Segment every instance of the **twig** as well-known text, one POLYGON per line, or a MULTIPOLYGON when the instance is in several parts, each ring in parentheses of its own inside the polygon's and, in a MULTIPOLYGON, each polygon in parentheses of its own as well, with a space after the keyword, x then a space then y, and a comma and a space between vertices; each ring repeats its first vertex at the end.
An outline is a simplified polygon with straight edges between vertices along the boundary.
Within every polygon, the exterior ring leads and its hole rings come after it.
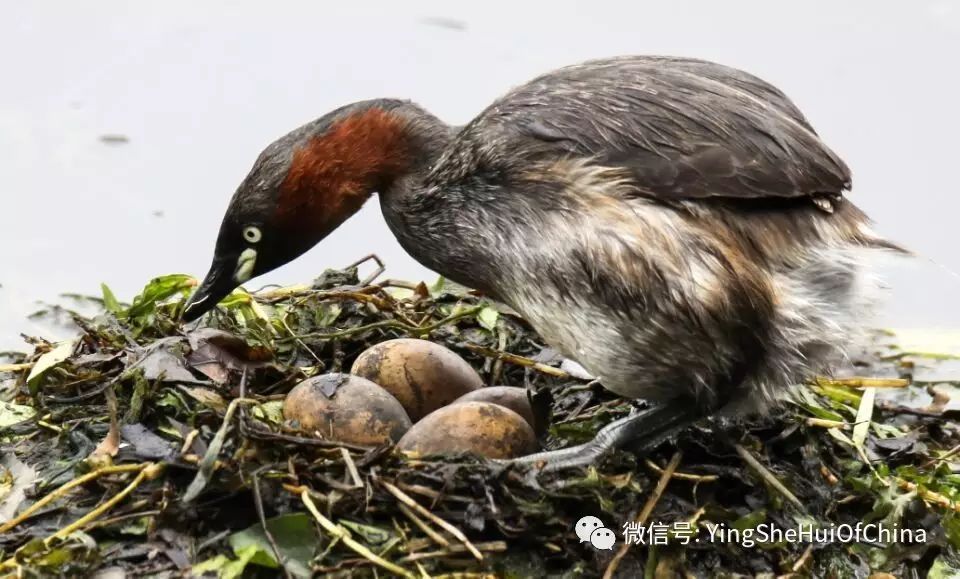
MULTIPOLYGON (((413 553, 400 559, 403 562, 413 562, 425 559, 444 557, 457 554, 464 553, 467 549, 461 545, 450 545, 447 549, 427 552, 413 553)), ((508 546, 506 541, 493 541, 489 542, 476 543, 475 547, 484 552, 502 552, 507 550, 508 546)))
POLYGON ((936 504, 941 507, 960 513, 960 503, 952 501, 951 499, 939 493, 921 488, 914 483, 900 478, 895 478, 897 484, 904 490, 911 492, 917 492, 925 502, 936 504))
POLYGON ((309 495, 309 491, 305 488, 300 495, 301 499, 307 508, 322 527, 335 538, 341 541, 360 556, 377 565, 393 573, 409 579, 416 579, 415 575, 407 570, 378 556, 363 545, 353 539, 343 527, 334 523, 322 515, 316 507, 309 495))
MULTIPOLYGON (((76 521, 44 539, 44 544, 48 545, 54 540, 63 538, 81 529, 102 515, 124 499, 138 487, 144 480, 156 478, 162 472, 163 464, 146 463, 136 466, 140 467, 140 471, 130 484, 118 493, 76 521)), ((7 568, 16 565, 16 555, 0 563, 0 568, 7 568)))
POLYGON ((483 556, 462 532, 456 527, 432 513, 393 484, 381 479, 376 479, 388 492, 422 516, 428 519, 448 532, 460 541, 473 556, 479 561, 483 561, 483 556))
POLYGON ((870 388, 904 388, 910 386, 910 381, 905 379, 857 377, 841 378, 843 379, 818 377, 815 382, 822 385, 825 384, 835 386, 842 386, 859 389, 870 388))
POLYGON ((481 346, 475 344, 465 343, 464 347, 471 351, 484 356, 502 360, 508 363, 530 368, 538 371, 544 374, 560 378, 569 378, 570 374, 563 370, 537 362, 529 358, 481 346))
POLYGON ((179 453, 181 456, 187 454, 190 450, 196 438, 200 432, 198 429, 192 429, 185 437, 179 453))
POLYGON ((408 518, 423 532, 435 542, 445 548, 450 548, 450 543, 445 538, 430 527, 411 510, 408 506, 401 502, 398 506, 401 512, 408 518))
POLYGON ((249 438, 264 440, 277 440, 301 445, 332 449, 344 448, 359 452, 367 452, 373 450, 378 447, 366 446, 315 438, 304 437, 281 433, 277 433, 258 426, 252 426, 245 422, 242 426, 245 428, 244 434, 249 438))
POLYGON ((904 351, 893 355, 881 357, 880 360, 885 361, 897 360, 907 357, 916 357, 942 361, 951 360, 960 360, 960 355, 954 354, 917 351, 904 351))
POLYGON ((804 551, 801 556, 794 564, 791 569, 794 573, 799 572, 806 564, 810 560, 812 553, 813 549, 813 545, 811 543, 804 551))
POLYGON ((145 511, 142 511, 124 514, 93 522, 88 526, 87 530, 109 526, 127 520, 148 517, 153 517, 161 514, 162 510, 149 510, 145 511))
POLYGON ((277 562, 283 571, 285 577, 288 579, 292 578, 290 571, 286 568, 285 559, 273 535, 268 528, 264 511, 260 489, 258 471, 254 471, 251 476, 253 485, 252 486, 253 491, 255 508, 263 531, 275 555, 277 562))
MULTIPOLYGON (((687 480, 697 482, 712 482, 719 479, 719 475, 700 475, 689 473, 674 472, 672 478, 680 480, 687 480)), ((649 459, 645 459, 646 466, 656 473, 661 475, 664 473, 664 469, 649 459)))
POLYGON ((375 254, 369 254, 349 265, 345 269, 359 268, 359 266, 368 261, 373 261, 377 264, 377 268, 359 283, 363 287, 370 286, 373 282, 375 280, 386 271, 386 267, 383 261, 375 254))
POLYGON ((837 428, 842 430, 846 430, 850 428, 850 424, 846 422, 810 417, 805 420, 805 423, 809 426, 828 428, 837 428))
POLYGON ((739 456, 766 482, 772 487, 779 492, 790 502, 800 509, 805 510, 801 501, 778 479, 755 458, 746 448, 739 444, 735 444, 734 448, 739 456))
POLYGON ((144 480, 156 478, 163 471, 163 464, 147 463, 132 481, 123 489, 118 493, 82 517, 66 527, 58 531, 44 541, 48 543, 54 539, 62 538, 82 528, 88 523, 93 521, 125 498, 137 488, 144 480))
POLYGON ((34 365, 33 361, 28 363, 8 364, 0 365, 0 373, 25 371, 31 369, 34 365))
POLYGON ((64 496, 72 489, 104 475, 141 471, 153 463, 142 463, 138 464, 131 464, 108 466, 97 469, 64 484, 33 504, 18 515, 0 526, 0 534, 6 533, 50 503, 64 496))
POLYGON ((939 463, 941 463, 954 456, 960 451, 960 443, 950 449, 939 457, 933 458, 924 464, 922 468, 929 468, 939 463))
MULTIPOLYGON (((643 508, 635 520, 636 524, 642 526, 646 521, 652 512, 674 474, 682 458, 682 451, 677 450, 663 471, 653 492, 646 502, 643 508)), ((629 550, 630 543, 625 542, 618 550, 604 572, 603 579, 612 579, 623 558, 629 550)))
POLYGON ((353 488, 364 488, 365 486, 357 468, 349 452, 346 448, 341 447, 340 450, 348 472, 353 483, 353 488))

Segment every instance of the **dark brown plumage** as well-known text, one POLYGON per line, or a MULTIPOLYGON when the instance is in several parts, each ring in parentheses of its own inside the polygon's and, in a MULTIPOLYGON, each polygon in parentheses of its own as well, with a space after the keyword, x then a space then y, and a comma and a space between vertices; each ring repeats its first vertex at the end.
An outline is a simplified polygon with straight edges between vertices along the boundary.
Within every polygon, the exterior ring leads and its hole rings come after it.
MULTIPOLYGON (((234 197, 223 221, 211 272, 185 314, 195 319, 233 286, 295 258, 353 213, 376 190, 386 221, 404 248, 423 264, 456 281, 481 290, 519 310, 552 346, 586 366, 613 392, 664 403, 645 417, 612 426, 581 458, 635 433, 663 434, 694 417, 725 409, 764 409, 787 388, 836 357, 864 322, 867 282, 861 270, 864 251, 892 246, 871 232, 866 216, 842 196, 852 183, 846 165, 822 141, 798 109, 778 89, 742 71, 699 60, 662 57, 625 57, 591 62, 551 72, 509 92, 463 128, 452 128, 410 102, 384 99, 350 104, 285 136, 266 149, 234 197)), ((568 452, 557 463, 570 465, 568 452)))

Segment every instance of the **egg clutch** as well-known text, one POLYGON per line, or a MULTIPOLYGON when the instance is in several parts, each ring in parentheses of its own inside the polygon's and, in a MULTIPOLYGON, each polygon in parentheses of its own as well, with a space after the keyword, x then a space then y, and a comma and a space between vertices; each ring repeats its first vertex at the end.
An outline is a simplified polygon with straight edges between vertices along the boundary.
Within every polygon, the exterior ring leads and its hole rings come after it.
POLYGON ((485 386, 476 371, 456 353, 436 343, 418 339, 394 339, 374 345, 359 355, 349 373, 329 373, 303 380, 291 390, 284 401, 283 414, 288 427, 309 435, 339 442, 371 446, 394 442, 400 450, 414 456, 470 452, 489 458, 515 458, 538 450, 536 431, 540 431, 530 394, 525 388, 508 386, 485 386))

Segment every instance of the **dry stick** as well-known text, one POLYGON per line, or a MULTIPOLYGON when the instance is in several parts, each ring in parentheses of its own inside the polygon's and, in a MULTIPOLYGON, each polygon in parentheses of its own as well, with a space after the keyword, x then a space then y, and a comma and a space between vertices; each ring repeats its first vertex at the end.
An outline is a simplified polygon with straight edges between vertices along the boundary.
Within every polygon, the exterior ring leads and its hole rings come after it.
MULTIPOLYGON (((653 492, 645 504, 635 521, 638 525, 642 526, 646 521, 652 512, 679 464, 682 457, 682 451, 677 450, 664 470, 653 492)), ((611 579, 628 551, 630 544, 625 542, 619 549, 607 567, 603 575, 603 579, 611 579)))
MULTIPOLYGON (((712 482, 719 479, 719 475, 700 475, 689 473, 674 472, 672 478, 680 480, 687 480, 697 482, 712 482)), ((664 469, 649 459, 645 459, 645 465, 656 473, 663 475, 664 469)))
POLYGON ((359 266, 368 261, 372 261, 377 264, 377 268, 359 283, 363 287, 370 286, 373 282, 375 280, 386 271, 386 267, 383 261, 375 254, 372 253, 366 256, 365 256, 346 267, 345 269, 359 268, 359 266))
POLYGON ((0 373, 11 372, 16 372, 23 371, 31 369, 35 365, 31 361, 30 363, 8 364, 0 365, 0 373))
POLYGON ((448 532, 460 541, 478 561, 483 561, 483 556, 462 532, 456 527, 432 513, 393 484, 381 479, 377 479, 380 484, 392 495, 422 516, 428 519, 448 532))
POLYGON ((941 463, 954 456, 960 451, 960 443, 950 449, 939 457, 932 458, 925 463, 921 468, 929 468, 939 463, 941 463))
POLYGON ((346 448, 340 447, 341 454, 352 482, 354 488, 364 488, 365 486, 362 479, 349 451, 346 448))
POLYGON ((810 560, 812 553, 813 549, 813 545, 809 545, 804 551, 801 556, 794 564, 791 569, 793 573, 798 573, 806 564, 810 560))
POLYGON ((960 503, 956 502, 941 494, 936 492, 920 488, 915 483, 899 478, 894 479, 899 487, 909 492, 917 492, 925 502, 936 504, 941 507, 960 513, 960 503))
MULTIPOLYGON (((458 545, 451 545, 449 548, 436 551, 413 553, 400 559, 403 562, 413 562, 425 559, 444 557, 459 554, 466 551, 465 547, 458 545)), ((477 543, 476 547, 482 551, 487 552, 502 552, 507 550, 508 546, 505 541, 490 541, 492 542, 477 543)))
POLYGON ((146 511, 142 511, 130 513, 96 521, 90 524, 87 530, 109 526, 127 520, 148 517, 154 517, 159 515, 163 512, 160 510, 148 510, 146 511))
POLYGON ((411 510, 411 509, 401 502, 398 505, 401 512, 406 516, 423 532, 435 542, 445 548, 450 548, 450 543, 445 538, 430 527, 411 510))
POLYGON ((391 572, 409 579, 415 579, 415 575, 407 570, 378 556, 363 545, 353 539, 345 529, 323 516, 316 507, 309 495, 309 490, 305 489, 300 494, 301 499, 307 508, 322 527, 333 536, 341 541, 359 555, 371 562, 391 572))
POLYGON ((905 388, 910 385, 910 381, 905 379, 857 377, 843 378, 828 378, 818 377, 815 381, 819 384, 827 384, 837 386, 845 386, 851 388, 861 389, 868 388, 905 388))
POLYGON ((529 358, 473 344, 468 343, 463 346, 469 350, 484 356, 499 359, 511 364, 527 367, 548 375, 560 378, 569 378, 570 374, 565 371, 535 361, 529 358))
MULTIPOLYGON (((140 471, 130 484, 118 493, 76 521, 43 540, 48 547, 51 541, 65 537, 91 523, 125 498, 137 488, 143 480, 158 477, 164 466, 153 463, 146 463, 136 466, 140 467, 140 471)), ((0 564, 0 569, 16 565, 16 554, 0 564)))
POLYGON ((780 481, 753 456, 746 448, 739 444, 735 444, 734 447, 739 456, 766 482, 772 487, 779 492, 789 501, 801 510, 805 510, 801 501, 780 481))
POLYGON ((133 464, 109 466, 98 469, 66 483, 32 505, 26 509, 17 516, 0 526, 0 534, 6 533, 48 504, 67 494, 71 489, 104 475, 139 471, 144 469, 152 463, 143 463, 139 464, 133 464))
POLYGON ((182 456, 188 454, 196 438, 200 432, 198 429, 192 429, 185 437, 179 453, 182 456))
POLYGON ((137 488, 144 480, 156 478, 160 474, 163 469, 163 464, 147 463, 130 484, 118 493, 70 525, 58 531, 44 541, 48 543, 54 539, 62 538, 80 529, 100 516, 125 498, 137 488))

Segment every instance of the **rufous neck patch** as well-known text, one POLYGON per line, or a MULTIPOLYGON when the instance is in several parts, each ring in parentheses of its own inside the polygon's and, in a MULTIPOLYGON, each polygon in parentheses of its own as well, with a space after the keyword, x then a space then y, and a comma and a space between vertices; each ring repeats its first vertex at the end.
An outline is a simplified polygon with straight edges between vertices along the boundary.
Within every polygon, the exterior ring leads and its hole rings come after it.
POLYGON ((405 125, 402 119, 380 108, 371 108, 350 115, 337 121, 324 133, 315 137, 294 151, 292 162, 280 190, 275 218, 282 226, 314 229, 316 233, 327 233, 359 209, 372 193, 386 186, 410 166, 405 125))

